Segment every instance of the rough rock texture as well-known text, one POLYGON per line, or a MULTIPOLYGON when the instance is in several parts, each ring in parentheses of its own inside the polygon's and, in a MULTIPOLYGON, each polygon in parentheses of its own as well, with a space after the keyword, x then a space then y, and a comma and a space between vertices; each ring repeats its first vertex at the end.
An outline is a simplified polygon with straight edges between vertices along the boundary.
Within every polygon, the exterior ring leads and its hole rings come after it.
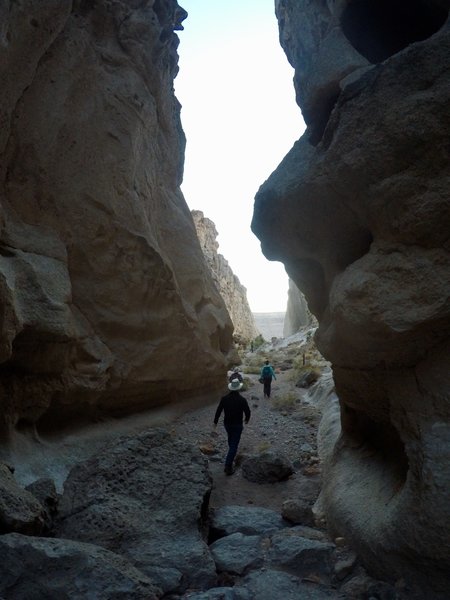
POLYGON ((3 598, 61 599, 84 600, 89 597, 98 600, 155 600, 161 596, 160 591, 149 578, 135 568, 124 558, 97 546, 68 540, 59 540, 44 538, 33 538, 18 534, 0 535, 0 593, 3 598))
POLYGON ((56 514, 59 497, 53 480, 48 478, 43 478, 36 480, 24 489, 34 496, 42 506, 44 510, 44 524, 43 533, 51 531, 53 520, 56 514))
POLYGON ((392 580, 405 575, 426 588, 426 597, 445 597, 450 585, 450 509, 447 492, 450 480, 450 247, 449 158, 450 101, 448 0, 403 2, 319 2, 280 0, 276 3, 281 41, 296 72, 297 97, 309 128, 258 192, 252 226, 269 258, 283 261, 290 276, 306 296, 309 306, 320 322, 316 341, 322 354, 331 361, 341 408, 342 432, 329 421, 329 432, 337 441, 325 462, 323 501, 332 530, 343 533, 373 573, 392 580))
POLYGON ((44 523, 44 508, 38 500, 28 491, 22 488, 15 480, 13 475, 7 466, 0 464, 0 534, 11 532, 19 532, 29 534, 39 534, 42 530, 44 523))
POLYGON ((240 342, 247 343, 257 337, 259 333, 255 323, 253 315, 248 304, 246 288, 241 284, 238 278, 233 272, 226 259, 218 252, 217 231, 214 222, 205 217, 202 211, 194 210, 192 214, 200 244, 214 280, 227 308, 234 326, 234 334, 240 342))
POLYGON ((232 535, 234 533, 240 533, 250 536, 255 536, 287 526, 280 514, 267 508, 252 506, 238 506, 230 505, 215 510, 212 515, 210 524, 211 530, 211 536, 215 538, 232 535))
POLYGON ((273 483, 285 480, 294 473, 294 467, 288 457, 281 452, 269 449, 257 454, 246 457, 243 461, 242 466, 242 473, 245 478, 250 481, 261 484, 266 483, 273 483))
POLYGON ((73 468, 65 484, 59 508, 59 520, 55 527, 55 535, 59 537, 95 544, 124 556, 136 567, 153 579, 164 592, 182 590, 190 586, 204 588, 211 587, 215 582, 215 568, 207 546, 202 538, 200 529, 202 512, 206 510, 212 483, 207 468, 207 461, 198 450, 172 437, 165 431, 157 429, 134 436, 124 436, 90 459, 73 468))
POLYGON ((298 332, 301 327, 308 326, 314 324, 316 320, 309 310, 304 294, 300 291, 294 282, 289 277, 288 299, 283 328, 283 337, 288 337, 298 332))
POLYGON ((0 329, 0 402, 3 426, 7 429, 19 422, 47 421, 72 413, 131 410, 198 393, 221 384, 232 340, 232 325, 204 261, 191 216, 180 190, 185 139, 179 122, 179 105, 173 93, 173 79, 177 72, 177 30, 186 13, 172 0, 99 0, 91 3, 84 0, 25 1, 0 3, 0 283, 0 300, 3 308, 0 329))
POLYGON ((272 600, 279 598, 285 600, 325 600, 330 599, 337 600, 337 594, 318 585, 311 586, 303 582, 301 578, 296 577, 291 574, 269 568, 259 571, 254 571, 247 575, 241 583, 250 591, 251 597, 260 600, 272 600))

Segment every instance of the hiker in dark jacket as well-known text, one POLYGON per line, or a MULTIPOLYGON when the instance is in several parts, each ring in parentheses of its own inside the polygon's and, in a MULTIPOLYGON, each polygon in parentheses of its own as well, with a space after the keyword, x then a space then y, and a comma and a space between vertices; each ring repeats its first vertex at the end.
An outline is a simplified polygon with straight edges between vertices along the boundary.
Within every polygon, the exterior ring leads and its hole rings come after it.
POLYGON ((224 413, 224 426, 228 436, 228 445, 229 449, 225 461, 225 473, 230 476, 233 472, 233 462, 237 452, 243 428, 243 421, 244 415, 246 425, 249 421, 251 413, 247 400, 238 392, 244 385, 237 378, 227 384, 230 391, 226 396, 222 397, 216 411, 214 419, 214 426, 217 426, 222 410, 224 413))

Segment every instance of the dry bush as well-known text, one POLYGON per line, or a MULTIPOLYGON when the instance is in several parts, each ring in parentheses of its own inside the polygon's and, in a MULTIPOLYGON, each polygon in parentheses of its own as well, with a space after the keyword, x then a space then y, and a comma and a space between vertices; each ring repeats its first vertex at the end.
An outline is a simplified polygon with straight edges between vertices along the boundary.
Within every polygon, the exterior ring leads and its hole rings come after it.
POLYGON ((322 372, 321 368, 307 363, 306 365, 300 364, 295 364, 290 375, 290 379, 294 382, 299 381, 303 376, 309 373, 313 376, 312 378, 314 382, 318 380, 321 376, 322 372))
POLYGON ((256 366, 249 365, 245 365, 242 370, 244 374, 258 374, 259 376, 260 371, 260 367, 256 366))
POLYGON ((258 453, 262 453, 265 452, 271 448, 271 443, 268 441, 264 441, 257 445, 256 449, 258 453))
POLYGON ((295 410, 299 402, 299 398, 297 396, 294 392, 287 392, 287 393, 276 397, 276 398, 272 399, 272 407, 277 410, 282 411, 291 411, 295 410))

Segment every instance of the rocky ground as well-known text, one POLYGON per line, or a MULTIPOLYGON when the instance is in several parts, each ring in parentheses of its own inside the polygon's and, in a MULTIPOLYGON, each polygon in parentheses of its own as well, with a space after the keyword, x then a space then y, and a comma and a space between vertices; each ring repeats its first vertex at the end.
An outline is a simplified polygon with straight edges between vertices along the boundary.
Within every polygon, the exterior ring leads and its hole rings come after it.
MULTIPOLYGON (((179 418, 174 424, 173 428, 180 437, 189 440, 200 448, 210 458, 210 469, 214 479, 214 487, 210 502, 212 508, 231 504, 244 505, 251 504, 275 510, 281 510, 282 503, 289 498, 303 496, 310 500, 315 499, 320 489, 320 467, 317 456, 316 436, 319 417, 318 409, 309 403, 307 389, 295 388, 291 371, 279 372, 272 386, 272 397, 264 400, 262 385, 258 383, 258 375, 248 375, 248 389, 242 394, 247 398, 252 413, 250 422, 244 429, 236 461, 236 470, 232 476, 226 476, 223 471, 223 462, 227 450, 226 433, 223 427, 223 417, 216 430, 212 427, 216 405, 199 408, 179 418), (250 455, 260 454, 268 450, 279 452, 291 460, 295 468, 295 472, 288 480, 275 483, 257 484, 250 482, 243 476, 241 466, 243 460, 250 455)), ((224 394, 228 391, 224 388, 224 394)))
POLYGON ((245 376, 246 389, 242 393, 247 399, 252 412, 250 423, 244 428, 233 476, 224 475, 223 464, 227 450, 226 435, 221 418, 218 428, 212 427, 216 404, 195 409, 178 418, 172 425, 172 433, 198 446, 209 459, 209 469, 213 477, 213 489, 210 500, 210 540, 215 541, 215 531, 219 529, 219 539, 211 546, 217 565, 223 570, 222 579, 228 588, 213 589, 200 594, 194 592, 183 597, 191 600, 240 599, 250 590, 256 600, 273 600, 338 598, 347 599, 388 600, 412 598, 402 587, 403 581, 396 587, 369 577, 344 538, 330 539, 324 518, 314 507, 321 485, 321 466, 317 451, 317 431, 321 415, 317 399, 323 398, 333 387, 330 367, 315 350, 312 342, 300 336, 286 341, 267 345, 257 353, 246 355, 241 366, 245 376), (288 478, 273 482, 248 480, 244 465, 256 457, 267 470, 267 456, 285 459, 292 464, 293 472, 288 478), (271 399, 265 399, 262 386, 258 381, 255 365, 262 366, 265 357, 270 358, 277 372, 277 380, 273 382, 271 399), (290 527, 289 534, 277 528, 270 535, 253 523, 265 518, 258 512, 268 510, 266 519, 276 519, 276 515, 284 517, 284 523, 290 527), (302 388, 296 385, 307 372, 320 379, 302 388), (283 557, 277 559, 282 570, 273 570, 270 555, 277 547, 283 557), (295 545, 294 540, 308 547, 283 546, 278 539, 280 535, 295 545), (299 368, 299 359, 303 354, 306 365, 299 368), (262 559, 257 549, 262 544, 265 548, 262 559), (226 524, 218 526, 216 520, 226 524), (261 587, 254 587, 257 580, 261 587))
POLYGON ((243 357, 245 391, 253 415, 244 430, 233 476, 225 476, 223 469, 227 445, 223 424, 213 429, 213 418, 219 398, 211 398, 210 405, 168 408, 116 422, 101 423, 89 429, 53 440, 27 439, 23 433, 0 469, 0 587, 0 598, 86 598, 136 600, 322 600, 327 598, 355 600, 411 600, 414 596, 383 582, 375 581, 367 575, 344 538, 329 538, 323 516, 314 507, 321 485, 321 468, 316 441, 321 403, 334 387, 329 366, 315 351, 310 331, 278 342, 243 357), (277 371, 270 400, 264 398, 258 379, 259 368, 268 356, 277 371), (54 575, 46 577, 49 568, 54 575))

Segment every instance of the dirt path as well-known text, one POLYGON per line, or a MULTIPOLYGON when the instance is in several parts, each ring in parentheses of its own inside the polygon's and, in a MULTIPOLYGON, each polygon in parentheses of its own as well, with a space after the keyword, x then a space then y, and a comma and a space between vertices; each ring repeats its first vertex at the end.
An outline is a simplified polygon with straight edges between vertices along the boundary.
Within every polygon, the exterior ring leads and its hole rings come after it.
MULTIPOLYGON (((320 468, 317 457, 316 435, 319 416, 318 411, 308 403, 306 391, 295 387, 290 369, 277 375, 277 380, 272 383, 272 396, 270 400, 264 399, 262 385, 257 382, 257 375, 245 375, 249 379, 247 391, 243 392, 249 403, 252 413, 249 425, 244 428, 236 461, 237 469, 231 477, 224 474, 223 463, 227 449, 226 436, 221 419, 216 431, 213 430, 213 418, 219 398, 215 404, 197 409, 184 415, 173 423, 173 428, 178 435, 199 446, 204 453, 209 457, 214 483, 210 504, 212 508, 228 505, 244 505, 251 504, 280 511, 283 501, 289 498, 303 498, 312 502, 318 494, 320 486, 320 468), (247 455, 257 454, 269 448, 282 452, 293 462, 296 472, 287 481, 271 484, 258 484, 247 481, 243 476, 239 465, 247 455)), ((228 391, 224 385, 224 394, 228 391)))

